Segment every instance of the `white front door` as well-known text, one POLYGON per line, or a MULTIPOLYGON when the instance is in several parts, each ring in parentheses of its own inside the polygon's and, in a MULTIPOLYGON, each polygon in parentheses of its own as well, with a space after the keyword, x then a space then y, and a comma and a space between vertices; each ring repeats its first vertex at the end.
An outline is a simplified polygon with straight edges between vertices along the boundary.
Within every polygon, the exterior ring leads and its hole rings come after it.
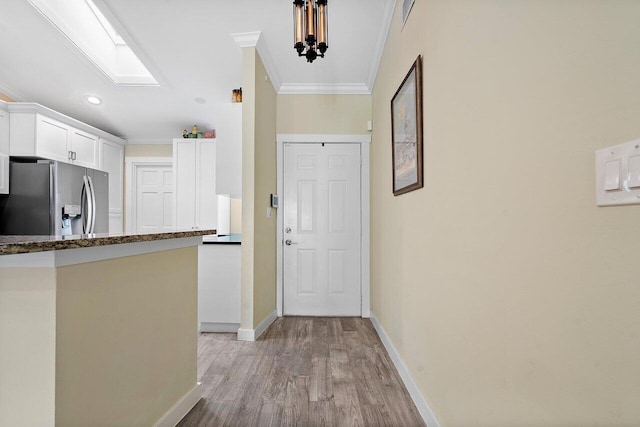
POLYGON ((361 250, 360 246, 361 222, 360 144, 313 144, 284 144, 284 228, 283 232, 284 288, 283 311, 285 315, 341 316, 361 316, 361 250))
POLYGON ((172 166, 168 165, 138 165, 136 168, 136 196, 135 211, 136 233, 169 231, 173 229, 173 185, 172 166))

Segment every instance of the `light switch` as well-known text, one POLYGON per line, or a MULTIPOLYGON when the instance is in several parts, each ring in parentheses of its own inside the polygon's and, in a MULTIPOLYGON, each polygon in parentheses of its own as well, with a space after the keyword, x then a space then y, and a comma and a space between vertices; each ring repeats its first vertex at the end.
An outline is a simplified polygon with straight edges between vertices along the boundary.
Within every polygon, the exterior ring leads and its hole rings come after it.
POLYGON ((640 204, 640 140, 636 140, 617 145, 596 150, 596 202, 598 206, 606 206, 640 204))
POLYGON ((629 175, 628 186, 630 188, 636 188, 640 187, 640 155, 637 155, 629 157, 628 162, 628 171, 629 175))
POLYGON ((616 159, 606 162, 605 166, 604 189, 607 191, 613 191, 620 190, 621 159, 616 159))

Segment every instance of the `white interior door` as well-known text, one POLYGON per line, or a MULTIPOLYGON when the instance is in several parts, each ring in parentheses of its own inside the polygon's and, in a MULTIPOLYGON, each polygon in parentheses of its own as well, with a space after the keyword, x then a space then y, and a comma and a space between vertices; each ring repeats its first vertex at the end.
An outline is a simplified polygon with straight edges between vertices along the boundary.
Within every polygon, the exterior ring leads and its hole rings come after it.
POLYGON ((136 213, 135 211, 136 231, 139 233, 169 231, 173 229, 173 185, 172 166, 168 165, 137 165, 136 170, 136 213))
POLYGON ((283 232, 284 290, 283 313, 287 315, 340 316, 361 316, 361 250, 360 245, 361 225, 360 144, 284 144, 284 228, 283 232))

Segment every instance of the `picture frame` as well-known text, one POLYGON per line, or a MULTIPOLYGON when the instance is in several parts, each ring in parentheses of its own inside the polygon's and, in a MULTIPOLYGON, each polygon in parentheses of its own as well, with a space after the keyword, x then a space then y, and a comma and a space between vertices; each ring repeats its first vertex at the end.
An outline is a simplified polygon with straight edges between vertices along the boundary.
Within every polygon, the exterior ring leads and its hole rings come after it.
POLYGON ((392 186, 394 197, 423 187, 423 116, 422 93, 422 58, 419 54, 391 100, 392 156, 392 186))

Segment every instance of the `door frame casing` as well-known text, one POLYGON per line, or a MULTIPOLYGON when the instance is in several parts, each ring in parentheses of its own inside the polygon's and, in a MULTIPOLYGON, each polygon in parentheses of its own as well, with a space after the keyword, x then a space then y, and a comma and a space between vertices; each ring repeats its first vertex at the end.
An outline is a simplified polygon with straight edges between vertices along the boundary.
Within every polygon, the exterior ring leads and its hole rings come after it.
MULTIPOLYGON (((370 167, 370 150, 371 136, 367 134, 346 135, 332 134, 277 134, 276 138, 277 150, 277 194, 281 195, 280 207, 284 206, 284 143, 299 144, 321 143, 344 144, 360 144, 361 167, 360 188, 361 224, 360 245, 361 249, 360 272, 361 304, 361 317, 370 318, 370 183, 369 179, 370 167)), ((276 291, 277 313, 279 317, 283 316, 284 279, 283 272, 283 238, 284 216, 277 211, 277 238, 276 291)))
POLYGON ((127 233, 136 233, 135 215, 137 210, 135 194, 137 194, 137 169, 141 166, 145 167, 152 166, 171 166, 173 170, 173 157, 125 157, 125 195, 125 229, 127 233))

